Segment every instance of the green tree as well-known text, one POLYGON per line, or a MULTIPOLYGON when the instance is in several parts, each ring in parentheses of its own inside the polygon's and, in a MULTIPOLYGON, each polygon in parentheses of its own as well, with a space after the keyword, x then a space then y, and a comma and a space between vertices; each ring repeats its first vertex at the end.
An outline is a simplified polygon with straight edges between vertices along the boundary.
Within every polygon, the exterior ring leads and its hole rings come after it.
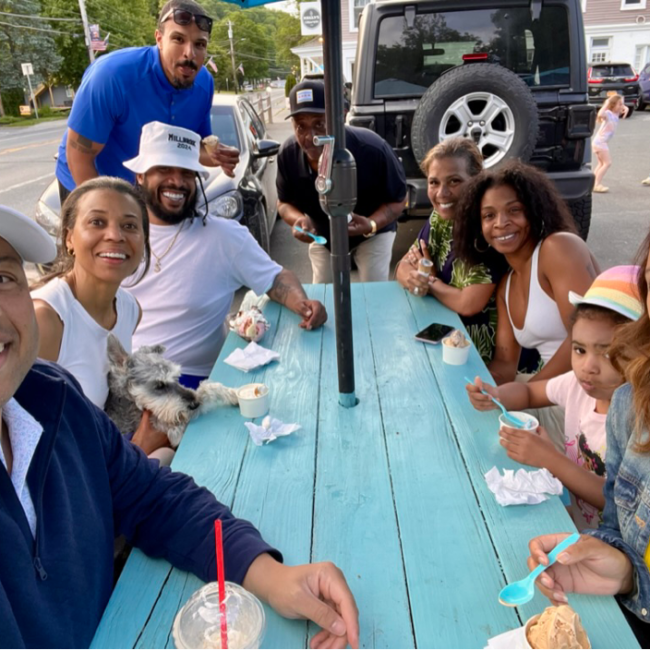
MULTIPOLYGON (((22 74, 21 63, 32 62, 35 73, 31 80, 33 87, 41 83, 47 83, 49 78, 58 70, 62 60, 56 51, 54 42, 47 31, 50 27, 47 22, 34 20, 30 17, 40 15, 41 7, 39 0, 0 0, 0 11, 16 16, 2 15, 3 23, 0 27, 0 91, 19 90, 26 90, 27 84, 22 74)), ((3 114, 2 102, 0 100, 0 114, 3 114)))

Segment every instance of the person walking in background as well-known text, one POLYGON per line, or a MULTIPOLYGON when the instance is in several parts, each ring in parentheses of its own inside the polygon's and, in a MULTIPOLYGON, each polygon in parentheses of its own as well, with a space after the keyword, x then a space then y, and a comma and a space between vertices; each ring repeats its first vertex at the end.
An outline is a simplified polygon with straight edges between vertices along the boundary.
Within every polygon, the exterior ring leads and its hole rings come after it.
MULTIPOLYGON (((278 213, 293 230, 293 235, 299 240, 310 244, 309 252, 315 284, 332 282, 332 275, 329 248, 331 244, 329 218, 321 208, 318 192, 315 187, 319 160, 323 147, 314 145, 314 136, 326 135, 324 85, 321 81, 308 80, 294 86, 290 94, 290 112, 295 134, 284 142, 278 156, 277 188, 278 192, 278 213), (322 245, 296 230, 296 226, 311 233, 325 237, 328 244, 322 245)), ((356 159, 357 179, 357 202, 348 225, 349 245, 362 282, 387 281, 397 226, 396 222, 404 208, 406 200, 406 179, 403 167, 388 144, 378 135, 369 129, 345 126, 346 147, 356 159)))
POLYGON ((592 143, 592 149, 596 157, 598 162, 594 170, 595 178, 595 184, 592 192, 601 193, 609 192, 609 188, 602 185, 603 178, 611 165, 611 156, 609 150, 608 143, 616 131, 620 117, 625 118, 628 114, 628 108, 625 106, 622 95, 615 94, 607 98, 598 113, 596 122, 600 125, 592 143))

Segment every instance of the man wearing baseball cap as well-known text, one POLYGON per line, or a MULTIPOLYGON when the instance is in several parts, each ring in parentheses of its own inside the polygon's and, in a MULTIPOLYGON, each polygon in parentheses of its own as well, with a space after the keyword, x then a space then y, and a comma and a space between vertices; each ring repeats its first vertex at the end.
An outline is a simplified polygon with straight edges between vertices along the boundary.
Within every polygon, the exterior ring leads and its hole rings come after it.
MULTIPOLYGON (((294 229, 293 234, 298 240, 308 243, 314 283, 332 282, 330 255, 330 229, 329 218, 321 208, 319 197, 314 185, 322 148, 314 144, 314 136, 326 135, 324 85, 320 80, 306 80, 294 86, 290 94, 290 115, 295 133, 283 144, 278 157, 278 213, 288 225, 325 237, 328 244, 317 244, 309 237, 294 229)), ((346 140, 345 146, 355 158, 357 171, 357 203, 348 225, 349 245, 362 281, 388 281, 392 247, 396 234, 397 220, 404 208, 406 200, 406 179, 403 167, 388 144, 377 134, 367 129, 345 126, 346 140)))
POLYGON ((147 459, 143 452, 125 440, 107 416, 85 397, 75 379, 55 364, 37 360, 38 330, 22 262, 48 263, 55 257, 55 247, 47 233, 24 215, 0 205, 0 549, 0 627, 4 648, 86 647, 90 645, 113 588, 113 538, 123 534, 130 543, 152 556, 166 558, 182 570, 191 571, 205 581, 215 581, 214 520, 222 519, 224 530, 225 579, 239 583, 273 606, 282 616, 310 618, 324 629, 312 639, 312 647, 358 647, 358 615, 354 599, 341 572, 328 562, 290 567, 281 564, 281 555, 267 544, 250 522, 236 518, 206 490, 196 486, 192 479, 147 459))
POLYGON ((206 214, 205 197, 200 198, 201 209, 197 211, 197 175, 205 177, 208 173, 199 160, 200 137, 192 131, 154 121, 143 128, 138 156, 123 164, 135 173, 149 212, 152 264, 148 272, 137 285, 126 288, 137 298, 144 314, 133 338, 134 349, 143 345, 161 344, 166 347, 166 357, 182 366, 181 383, 194 388, 209 374, 225 339, 225 321, 236 291, 244 285, 259 295, 265 294, 302 317, 301 328, 316 329, 327 320, 326 310, 320 302, 308 298, 295 274, 275 263, 259 245, 247 229, 236 221, 206 214))

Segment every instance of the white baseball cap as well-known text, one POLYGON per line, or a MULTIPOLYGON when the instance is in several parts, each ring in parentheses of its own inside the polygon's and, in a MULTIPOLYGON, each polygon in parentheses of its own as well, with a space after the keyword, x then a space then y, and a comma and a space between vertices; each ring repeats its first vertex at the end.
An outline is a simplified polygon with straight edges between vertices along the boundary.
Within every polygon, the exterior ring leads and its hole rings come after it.
POLYGON ((56 256, 56 247, 50 235, 39 225, 23 214, 6 206, 0 205, 0 237, 8 242, 18 253, 24 261, 44 264, 52 261, 56 256))
POLYGON ((200 174, 204 180, 209 177, 209 170, 199 162, 201 137, 191 130, 154 121, 147 124, 142 129, 138 156, 123 163, 126 168, 136 173, 145 174, 152 168, 157 166, 174 167, 191 170, 200 174))

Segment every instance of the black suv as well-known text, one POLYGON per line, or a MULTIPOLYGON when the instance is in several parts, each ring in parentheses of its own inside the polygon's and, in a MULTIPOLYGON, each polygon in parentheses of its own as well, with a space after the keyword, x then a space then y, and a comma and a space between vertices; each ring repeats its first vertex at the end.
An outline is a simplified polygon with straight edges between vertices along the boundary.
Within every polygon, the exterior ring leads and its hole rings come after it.
POLYGON ((593 175, 587 164, 590 160, 589 140, 595 125, 595 108, 587 102, 587 67, 580 0, 403 0, 368 4, 361 17, 349 123, 377 131, 392 147, 405 166, 409 188, 407 216, 427 216, 431 209, 419 163, 429 149, 443 139, 459 135, 474 138, 483 154, 486 168, 508 158, 520 158, 546 171, 570 206, 581 235, 586 239, 590 224, 593 175))
POLYGON ((630 116, 637 107, 639 100, 639 76, 629 63, 619 63, 604 62, 600 63, 591 63, 588 72, 589 101, 600 106, 608 96, 616 94, 623 96, 625 105, 628 107, 630 116))

